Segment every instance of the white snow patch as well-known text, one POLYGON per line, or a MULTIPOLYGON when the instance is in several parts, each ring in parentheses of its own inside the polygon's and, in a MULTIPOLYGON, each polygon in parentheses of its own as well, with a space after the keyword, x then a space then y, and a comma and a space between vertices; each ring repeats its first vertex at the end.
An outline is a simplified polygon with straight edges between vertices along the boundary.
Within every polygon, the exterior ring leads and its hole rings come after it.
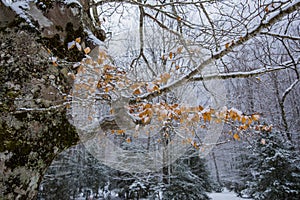
MULTIPOLYGON (((226 189, 223 189, 225 190, 221 193, 209 193, 208 196, 213 200, 244 200, 244 198, 238 197, 236 196, 238 195, 233 192, 231 192, 226 189)), ((249 198, 248 200, 250 200, 249 198)))

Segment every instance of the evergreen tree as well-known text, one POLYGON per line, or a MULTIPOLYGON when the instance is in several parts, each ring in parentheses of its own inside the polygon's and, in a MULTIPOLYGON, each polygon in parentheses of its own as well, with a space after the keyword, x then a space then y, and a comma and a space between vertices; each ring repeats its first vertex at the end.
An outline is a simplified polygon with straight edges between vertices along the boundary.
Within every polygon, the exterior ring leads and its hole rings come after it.
POLYGON ((193 148, 186 153, 187 157, 183 157, 173 164, 172 172, 169 178, 169 184, 165 185, 164 192, 164 197, 167 199, 171 199, 178 200, 182 199, 199 200, 204 200, 209 199, 206 193, 212 190, 212 183, 209 178, 209 174, 206 168, 205 164, 205 160, 200 158, 196 150, 193 148))
POLYGON ((245 165, 249 168, 245 171, 249 173, 244 177, 246 182, 246 189, 242 193, 247 193, 255 199, 264 200, 295 200, 299 198, 300 192, 300 162, 299 156, 291 144, 285 140, 283 134, 279 133, 263 132, 254 143, 253 153, 250 157, 249 162, 245 165))

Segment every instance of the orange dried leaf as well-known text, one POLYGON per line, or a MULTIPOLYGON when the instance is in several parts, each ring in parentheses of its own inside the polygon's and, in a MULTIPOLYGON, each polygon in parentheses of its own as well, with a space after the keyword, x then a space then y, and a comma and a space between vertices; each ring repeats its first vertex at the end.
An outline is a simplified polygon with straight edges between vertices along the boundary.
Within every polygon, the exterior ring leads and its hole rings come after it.
POLYGON ((242 124, 246 124, 248 117, 246 116, 242 116, 241 118, 241 122, 242 124))
POLYGON ((104 90, 107 94, 110 90, 110 88, 109 87, 105 87, 104 90))
POLYGON ((258 114, 253 114, 251 117, 253 121, 258 121, 260 117, 258 114))
POLYGON ((79 37, 75 39, 75 42, 80 43, 81 42, 81 38, 79 37))
POLYGON ((199 105, 197 110, 200 112, 204 110, 204 108, 203 107, 199 105))
POLYGON ((127 140, 126 141, 127 143, 131 143, 131 138, 129 137, 125 139, 127 140))
POLYGON ((181 54, 183 49, 183 47, 179 47, 177 50, 177 54, 181 54))
POLYGON ((226 43, 225 46, 226 50, 227 49, 230 47, 230 43, 226 43))
POLYGON ((248 122, 247 125, 249 126, 252 122, 252 118, 248 118, 248 122))
POLYGON ((58 65, 54 60, 53 62, 53 66, 57 67, 58 65))
POLYGON ((240 140, 240 137, 236 132, 233 136, 234 139, 236 140, 240 140))
POLYGON ((109 74, 105 74, 105 77, 106 81, 110 81, 113 77, 113 75, 109 74))
POLYGON ((169 54, 169 58, 172 59, 173 57, 173 53, 171 51, 169 54))
POLYGON ((86 47, 84 50, 85 55, 86 54, 89 54, 91 50, 89 47, 86 47))
POLYGON ((267 5, 265 8, 265 12, 269 12, 269 9, 267 5))
POLYGON ((211 113, 210 112, 206 112, 202 114, 204 122, 208 122, 211 121, 211 113))
POLYGON ((152 104, 146 103, 148 104, 144 105, 144 107, 145 109, 150 108, 152 108, 152 104))
POLYGON ((248 125, 244 124, 246 125, 242 125, 238 128, 241 130, 247 130, 249 128, 248 125))
POLYGON ((232 120, 237 120, 238 119, 238 115, 235 111, 231 110, 230 109, 229 115, 232 120))
POLYGON ((140 84, 139 83, 135 83, 131 85, 130 88, 131 89, 133 90, 138 88, 139 86, 140 88, 140 84))
POLYGON ((119 134, 120 135, 125 133, 125 130, 117 130, 117 134, 119 134))
POLYGON ((199 145, 195 142, 193 140, 192 144, 195 149, 199 149, 199 145))
POLYGON ((134 90, 133 94, 136 95, 137 95, 141 94, 141 90, 139 88, 135 90, 134 90))
POLYGON ((160 90, 158 86, 156 84, 152 89, 152 91, 158 91, 159 93, 160 90))

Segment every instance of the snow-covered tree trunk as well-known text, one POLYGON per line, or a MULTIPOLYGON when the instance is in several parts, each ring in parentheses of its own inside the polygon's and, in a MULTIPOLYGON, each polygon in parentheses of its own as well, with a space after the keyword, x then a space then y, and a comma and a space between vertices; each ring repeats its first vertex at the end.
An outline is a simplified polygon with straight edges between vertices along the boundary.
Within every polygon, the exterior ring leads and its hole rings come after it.
POLYGON ((67 95, 71 89, 73 81, 69 74, 73 73, 72 62, 81 60, 83 53, 76 51, 67 51, 67 43, 78 37, 87 43, 92 41, 87 39, 90 33, 96 30, 91 26, 92 22, 86 13, 82 12, 81 5, 75 3, 61 2, 39 1, 35 2, 25 1, 10 2, 2 0, 0 4, 0 83, 0 114, 0 138, 1 142, 0 149, 0 199, 36 199, 39 184, 45 171, 57 154, 63 150, 77 143, 79 139, 75 129, 69 122, 66 115, 67 95), (59 62, 60 58, 65 62, 59 62))

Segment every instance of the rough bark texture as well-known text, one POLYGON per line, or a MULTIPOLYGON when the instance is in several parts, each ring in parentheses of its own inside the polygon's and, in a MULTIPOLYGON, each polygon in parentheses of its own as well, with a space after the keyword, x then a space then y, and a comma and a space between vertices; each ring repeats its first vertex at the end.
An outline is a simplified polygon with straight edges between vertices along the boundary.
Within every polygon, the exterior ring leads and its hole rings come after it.
POLYGON ((75 144, 79 141, 75 128, 68 122, 65 105, 63 106, 65 94, 68 94, 72 86, 72 79, 68 76, 68 72, 72 71, 72 65, 56 66, 48 59, 52 55, 69 61, 79 61, 84 54, 75 49, 71 51, 67 51, 67 43, 78 37, 85 39, 87 35, 82 31, 85 27, 81 22, 80 10, 74 12, 74 5, 65 5, 48 1, 47 7, 38 8, 38 4, 31 4, 30 12, 34 12, 33 16, 43 21, 36 21, 37 29, 31 26, 0 1, 0 98, 0 181, 0 199, 36 199, 38 187, 44 172, 58 153, 75 144))

